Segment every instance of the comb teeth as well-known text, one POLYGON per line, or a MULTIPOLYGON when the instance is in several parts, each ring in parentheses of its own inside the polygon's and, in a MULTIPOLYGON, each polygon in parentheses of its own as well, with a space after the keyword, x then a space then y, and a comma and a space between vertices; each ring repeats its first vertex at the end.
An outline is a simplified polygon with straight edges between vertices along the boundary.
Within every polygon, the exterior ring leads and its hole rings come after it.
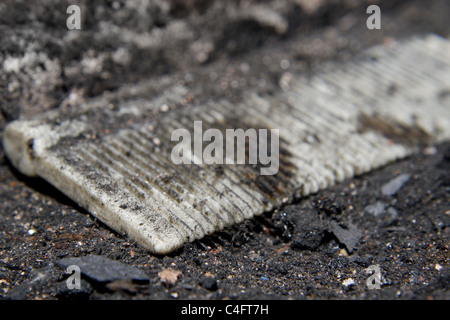
MULTIPOLYGON (((450 138, 450 112, 448 94, 450 86, 450 46, 447 40, 433 35, 387 47, 376 47, 366 53, 365 59, 343 66, 331 64, 311 79, 294 76, 276 96, 259 96, 250 92, 239 105, 222 100, 184 110, 170 111, 156 123, 150 120, 131 127, 125 123, 122 130, 93 139, 87 139, 97 124, 85 115, 95 111, 96 103, 86 106, 84 111, 70 116, 50 113, 40 119, 16 121, 8 125, 4 134, 4 148, 13 164, 25 174, 41 176, 115 230, 129 236, 154 253, 166 254, 194 240, 273 209, 294 198, 304 196, 413 153, 422 144, 436 143, 450 138), (275 175, 260 175, 261 164, 174 164, 171 153, 176 143, 171 140, 172 131, 183 127, 193 134, 192 145, 206 146, 193 133, 194 121, 201 121, 204 131, 209 128, 224 132, 228 129, 279 129, 279 168, 275 175)), ((152 101, 129 101, 118 111, 105 111, 104 123, 122 121, 121 114, 131 112, 142 118, 148 110, 166 104, 180 103, 185 93, 183 87, 174 87, 152 101)))

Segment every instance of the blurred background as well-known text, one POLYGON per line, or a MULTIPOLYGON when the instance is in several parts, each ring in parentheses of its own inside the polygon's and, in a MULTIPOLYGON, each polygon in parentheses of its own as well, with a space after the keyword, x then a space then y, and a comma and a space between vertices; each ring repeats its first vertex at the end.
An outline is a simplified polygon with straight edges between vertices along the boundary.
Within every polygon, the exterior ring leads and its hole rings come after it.
POLYGON ((58 107, 62 103, 75 103, 110 90, 115 90, 125 83, 133 83, 170 74, 187 83, 200 80, 195 74, 207 69, 204 74, 216 95, 238 88, 227 83, 226 76, 243 76, 244 86, 261 87, 265 91, 276 89, 281 73, 287 69, 301 72, 313 65, 329 59, 345 59, 364 48, 374 44, 419 33, 435 32, 444 35, 450 34, 450 26, 448 22, 449 2, 445 0, 420 1, 416 0, 267 0, 263 1, 249 0, 146 0, 124 1, 117 0, 99 1, 76 0, 64 1, 54 0, 32 1, 3 0, 0 5, 0 131, 8 121, 58 107), (367 6, 376 3, 382 8, 382 30, 367 30, 367 6), (65 11, 70 4, 81 8, 81 30, 69 30, 65 24, 70 15, 65 11), (237 57, 241 59, 234 71, 228 68, 237 57))

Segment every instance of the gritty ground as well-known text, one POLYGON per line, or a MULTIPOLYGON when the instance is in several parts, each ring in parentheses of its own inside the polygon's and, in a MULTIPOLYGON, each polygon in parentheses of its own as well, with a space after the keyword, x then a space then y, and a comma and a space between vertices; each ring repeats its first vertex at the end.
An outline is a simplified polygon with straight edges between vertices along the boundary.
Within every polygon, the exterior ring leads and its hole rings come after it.
POLYGON ((427 149, 417 156, 343 183, 287 207, 188 245, 175 253, 162 257, 153 256, 125 238, 120 237, 41 181, 26 179, 6 166, 1 167, 2 186, 0 194, 4 208, 1 224, 1 281, 2 297, 11 299, 54 298, 126 299, 132 298, 153 299, 230 299, 277 298, 338 299, 347 298, 370 299, 449 299, 449 241, 450 207, 448 203, 450 147, 447 143, 436 149, 427 149), (83 280, 81 290, 69 290, 66 285, 67 276, 57 262, 65 257, 77 257, 87 255, 100 255, 137 267, 149 276, 150 284, 123 283, 112 290, 107 288, 107 283, 83 280), (400 174, 409 174, 410 178, 394 196, 382 195, 382 186, 400 174), (372 265, 379 265, 382 277, 380 290, 369 290, 365 284, 369 276, 364 270, 372 265), (348 247, 352 240, 338 239, 330 227, 335 222, 358 239, 351 253, 348 247), (158 273, 164 270, 180 271, 173 286, 163 282, 158 273), (383 210, 370 210, 378 203, 385 203, 383 210), (346 286, 348 279, 352 279, 354 284, 346 286), (49 190, 47 195, 36 190, 49 190))
MULTIPOLYGON (((424 148, 415 156, 348 181, 280 209, 190 244, 167 256, 154 256, 108 228, 44 181, 23 176, 13 168, 0 150, 0 298, 9 299, 358 299, 450 299, 450 276, 448 244, 450 219, 449 186, 450 144, 446 143, 433 148, 424 148), (63 258, 99 255, 144 272, 149 279, 142 281, 106 281, 87 275, 83 276, 80 289, 68 289, 63 258), (381 276, 380 289, 370 290, 366 282, 371 275, 365 269, 379 265, 381 276), (404 173, 409 177, 393 195, 384 194, 388 182, 404 173)), ((22 117, 29 117, 64 104, 74 104, 130 83, 164 76, 188 86, 196 100, 221 98, 237 99, 245 88, 267 92, 279 90, 285 72, 309 72, 326 60, 349 60, 364 48, 417 34, 433 32, 449 37, 448 1, 378 1, 383 13, 382 30, 372 31, 366 28, 365 1, 310 1, 317 6, 298 5, 303 1, 263 1, 259 4, 283 17, 270 23, 243 10, 233 10, 242 5, 255 5, 255 1, 234 1, 226 6, 217 1, 156 1, 144 10, 130 7, 119 1, 79 2, 83 12, 90 12, 83 20, 84 30, 74 37, 65 28, 67 3, 57 5, 51 0, 37 3, 30 1, 6 1, 0 5, 0 60, 3 69, 0 75, 0 130, 9 121, 22 117)))

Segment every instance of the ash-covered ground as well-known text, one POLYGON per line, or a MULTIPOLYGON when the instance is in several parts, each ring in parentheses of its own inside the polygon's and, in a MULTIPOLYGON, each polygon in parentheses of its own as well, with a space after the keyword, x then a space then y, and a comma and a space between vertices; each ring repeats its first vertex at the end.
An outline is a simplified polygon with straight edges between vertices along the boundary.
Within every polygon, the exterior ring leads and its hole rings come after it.
MULTIPOLYGON (((450 275, 448 245, 450 217, 449 192, 449 170, 450 148, 449 143, 423 149, 415 156, 340 184, 290 205, 190 244, 167 256, 154 256, 108 228, 44 181, 23 176, 12 167, 0 148, 0 297, 6 299, 355 299, 449 299, 450 275), (83 274, 80 289, 68 289, 64 259, 98 255, 109 259, 106 264, 132 267, 135 272, 144 272, 145 278, 118 280, 111 274, 100 278, 96 272, 83 274), (371 290, 366 282, 372 275, 365 270, 372 266, 380 266, 380 288, 371 290)), ((210 99, 238 99, 244 91, 276 92, 286 72, 309 73, 326 61, 348 61, 364 49, 374 45, 432 32, 450 37, 448 14, 450 5, 447 0, 422 1, 405 0, 367 1, 336 0, 234 1, 193 0, 185 1, 6 1, 0 3, 0 129, 14 119, 30 117, 64 105, 75 105, 109 91, 116 91, 126 84, 162 78, 185 85, 191 90, 194 104, 210 99), (382 30, 366 29, 366 7, 373 2, 382 9, 382 30), (69 4, 79 4, 82 14, 82 30, 68 30, 66 9, 69 4)), ((87 260, 85 270, 95 269, 95 263, 87 260)))

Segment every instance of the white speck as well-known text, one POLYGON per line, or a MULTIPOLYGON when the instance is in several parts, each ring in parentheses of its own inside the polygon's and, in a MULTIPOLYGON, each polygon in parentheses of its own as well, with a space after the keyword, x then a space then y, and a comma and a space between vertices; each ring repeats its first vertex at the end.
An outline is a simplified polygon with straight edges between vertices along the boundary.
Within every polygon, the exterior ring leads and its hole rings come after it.
POLYGON ((345 280, 341 283, 345 286, 348 287, 356 284, 354 280, 351 278, 349 278, 345 280))
POLYGON ((30 235, 32 235, 36 233, 38 231, 36 229, 32 228, 30 229, 26 232, 30 235))
POLYGON ((439 264, 436 263, 435 265, 435 269, 439 271, 443 268, 443 266, 439 264))
POLYGON ((160 108, 160 111, 163 112, 167 112, 169 110, 169 106, 167 104, 163 104, 160 108))

